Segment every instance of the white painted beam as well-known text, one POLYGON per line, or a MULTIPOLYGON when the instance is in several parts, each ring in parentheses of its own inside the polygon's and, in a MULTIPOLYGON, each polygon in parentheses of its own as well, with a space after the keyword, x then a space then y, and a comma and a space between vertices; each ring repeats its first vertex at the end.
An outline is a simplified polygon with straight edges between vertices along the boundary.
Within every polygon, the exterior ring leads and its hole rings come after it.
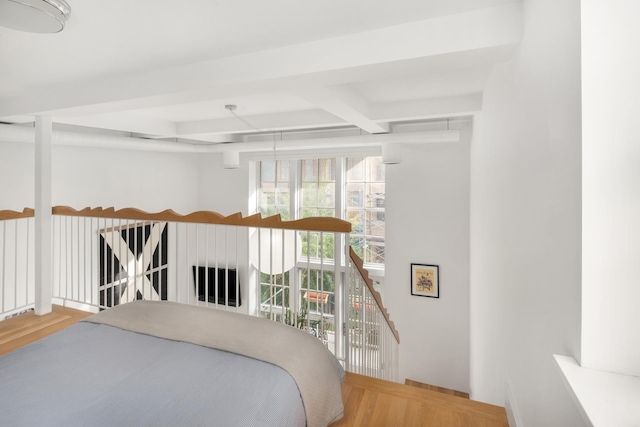
POLYGON ((351 88, 346 85, 328 87, 300 89, 294 93, 299 96, 352 125, 356 126, 365 131, 372 134, 389 133, 388 123, 378 123, 370 119, 369 114, 369 106, 365 100, 351 88))
POLYGON ((37 116, 35 122, 35 240, 35 315, 43 315, 52 311, 52 230, 51 173, 52 122, 50 117, 37 116))
POLYGON ((191 144, 225 143, 243 142, 242 136, 238 134, 229 134, 221 133, 219 134, 208 134, 188 135, 185 137, 172 137, 148 135, 144 134, 138 135, 134 134, 132 137, 136 138, 160 140, 180 143, 191 144))
POLYGON ((116 113, 108 113, 96 115, 87 115, 77 116, 57 115, 55 111, 50 113, 54 116, 56 123, 84 126, 96 128, 131 132, 133 133, 157 135, 172 135, 176 133, 176 125, 173 121, 155 119, 144 115, 128 111, 124 111, 116 113))
POLYGON ((253 85, 254 89, 261 85, 291 79, 313 78, 337 81, 349 77, 349 73, 355 70, 362 75, 371 67, 432 56, 443 56, 501 46, 517 45, 521 38, 521 6, 518 2, 505 5, 349 35, 225 58, 217 59, 130 75, 92 80, 68 82, 53 86, 22 91, 19 95, 2 99, 0 103, 0 116, 25 114, 83 106, 94 106, 94 112, 136 109, 171 103, 177 95, 183 99, 200 96, 200 91, 233 86, 253 85))
POLYGON ((205 134, 228 133, 230 134, 237 133, 257 132, 254 128, 260 129, 261 131, 286 130, 327 127, 347 125, 342 119, 338 118, 333 115, 322 110, 308 110, 304 111, 299 111, 258 115, 243 117, 253 128, 234 117, 220 119, 204 120, 178 123, 177 128, 177 132, 176 136, 185 137, 205 134))
MULTIPOLYGON (((375 146, 380 146, 384 144, 422 144, 445 143, 455 143, 460 141, 460 130, 443 130, 441 131, 418 132, 408 133, 363 135, 335 138, 324 138, 277 140, 277 150, 318 150, 330 148, 341 148, 375 146)), ((274 146, 273 141, 260 141, 258 142, 247 142, 231 144, 219 144, 205 147, 206 152, 216 153, 231 150, 242 152, 251 152, 272 151, 274 146)))
POLYGON ((479 112, 482 108, 482 94, 479 93, 465 95, 393 102, 381 103, 372 104, 370 108, 370 116, 372 120, 383 120, 393 122, 419 120, 448 117, 465 116, 479 112))
MULTIPOLYGON (((126 150, 190 153, 219 153, 227 151, 254 152, 269 151, 273 150, 273 140, 224 144, 191 144, 158 140, 148 140, 135 138, 56 131, 53 135, 53 145, 76 146, 126 150)), ((276 141, 279 150, 304 150, 334 148, 379 146, 385 143, 419 144, 432 143, 454 143, 460 141, 460 132, 456 130, 442 130, 436 131, 347 136, 332 138, 285 139, 276 141)), ((34 128, 9 125, 0 125, 0 142, 33 143, 34 128)))

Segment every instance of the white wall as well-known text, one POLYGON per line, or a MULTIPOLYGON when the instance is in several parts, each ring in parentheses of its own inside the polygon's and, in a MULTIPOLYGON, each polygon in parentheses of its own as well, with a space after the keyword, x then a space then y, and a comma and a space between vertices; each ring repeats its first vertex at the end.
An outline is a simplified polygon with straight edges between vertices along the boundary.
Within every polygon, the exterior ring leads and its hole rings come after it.
MULTIPOLYGON (((170 208, 180 213, 188 213, 197 206, 198 188, 197 155, 189 154, 161 153, 59 146, 54 145, 52 149, 52 205, 67 205, 78 209, 86 207, 134 207, 153 212, 170 208)), ((24 207, 34 207, 34 146, 30 144, 0 143, 0 209, 20 210, 24 207)))
POLYGON ((0 210, 8 209, 20 211, 25 207, 34 207, 35 171, 34 167, 35 163, 35 145, 0 142, 0 210))
POLYGON ((189 213, 197 207, 198 185, 197 156, 193 154, 161 153, 77 147, 54 146, 52 154, 52 200, 54 205, 67 205, 77 208, 102 206, 119 208, 134 207, 151 212, 155 212, 170 208, 181 214, 189 213))
POLYGON ((241 155, 239 169, 223 169, 222 153, 215 154, 204 154, 198 156, 199 179, 198 210, 208 210, 217 212, 223 215, 228 215, 239 212, 246 216, 248 212, 249 184, 250 175, 249 164, 245 155, 241 155))
POLYGON ((580 0, 524 0, 524 39, 511 62, 494 68, 485 88, 482 113, 476 117, 471 155, 471 398, 504 406, 506 389, 514 391, 508 404, 517 411, 516 417, 526 426, 563 426, 582 425, 582 421, 562 383, 552 358, 553 353, 580 356, 581 230, 580 8, 580 0))
POLYGON ((589 368, 640 376, 640 335, 637 328, 640 323, 638 267, 640 263, 640 149, 637 126, 640 113, 639 97, 640 54, 638 47, 640 32, 636 17, 640 16, 640 3, 632 0, 615 0, 604 2, 593 0, 583 0, 582 45, 583 89, 583 294, 582 366, 589 368))
POLYGON ((400 382, 409 379, 466 392, 469 387, 469 121, 464 126, 462 142, 453 144, 404 145, 401 164, 386 166, 386 270, 384 286, 385 303, 400 334, 400 382), (410 263, 434 264, 440 267, 440 295, 438 299, 414 296, 410 292, 410 263))

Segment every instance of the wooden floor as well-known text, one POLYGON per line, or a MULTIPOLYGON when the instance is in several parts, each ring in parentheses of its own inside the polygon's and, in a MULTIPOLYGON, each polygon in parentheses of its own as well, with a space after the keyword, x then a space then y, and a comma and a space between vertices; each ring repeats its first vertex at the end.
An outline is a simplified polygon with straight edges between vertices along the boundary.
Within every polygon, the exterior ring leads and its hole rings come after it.
POLYGON ((83 318, 91 315, 91 313, 64 307, 54 305, 52 312, 42 316, 37 316, 31 311, 0 322, 0 355, 6 354, 12 351, 67 327, 78 322, 83 318))
MULTIPOLYGON (((371 378, 347 372, 342 392, 345 409, 344 417, 330 427, 415 426, 456 426, 509 427, 504 408, 477 402, 453 395, 425 388, 420 384, 405 385, 371 378)), ((0 322, 0 355, 6 354, 14 350, 74 324, 91 313, 55 306, 53 312, 43 316, 37 316, 31 312, 0 322)))
POLYGON ((345 409, 344 418, 332 424, 331 427, 354 426, 362 427, 367 426, 457 426, 508 427, 507 417, 504 408, 473 401, 468 399, 421 388, 371 378, 351 373, 347 373, 342 392, 345 409))

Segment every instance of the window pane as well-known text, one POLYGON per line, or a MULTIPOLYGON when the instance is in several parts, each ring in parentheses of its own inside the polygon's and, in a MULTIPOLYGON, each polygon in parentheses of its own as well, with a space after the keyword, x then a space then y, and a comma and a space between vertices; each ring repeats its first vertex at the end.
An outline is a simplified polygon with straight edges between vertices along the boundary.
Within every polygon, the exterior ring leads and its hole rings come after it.
POLYGON ((367 226, 365 234, 368 236, 384 237, 385 225, 384 216, 384 212, 368 211, 366 215, 367 218, 366 221, 367 226))
POLYGON ((286 272, 283 274, 275 275, 271 275, 260 273, 260 279, 261 301, 260 309, 262 316, 280 322, 286 320, 285 316, 290 303, 290 272, 286 272))
POLYGON ((385 247, 384 240, 379 238, 371 238, 367 240, 364 261, 370 263, 384 263, 385 255, 384 251, 385 247))
POLYGON ((318 207, 318 184, 314 183, 302 183, 302 207, 318 207))
POLYGON ((275 182, 275 171, 274 167, 275 161, 263 161, 259 163, 261 164, 260 171, 261 182, 268 182, 266 181, 275 182))
POLYGON ((289 180, 289 161, 278 161, 277 163, 278 181, 281 182, 285 181, 288 182, 289 180))
POLYGON ((289 207, 289 197, 290 193, 289 188, 289 182, 283 183, 277 183, 277 193, 276 202, 278 206, 289 207))
POLYGON ((289 273, 285 272, 283 278, 283 274, 270 276, 270 275, 264 273, 260 273, 261 281, 261 303, 277 306, 288 306, 289 273))
POLYGON ((385 204, 385 183, 374 183, 372 184, 366 184, 366 192, 367 208, 384 208, 385 204))
POLYGON ((365 185, 362 183, 346 183, 346 207, 349 208, 356 207, 360 208, 364 207, 364 197, 365 185))
POLYGON ((314 160, 303 160, 301 164, 302 168, 301 191, 299 213, 299 218, 303 218, 321 216, 335 216, 335 177, 336 159, 316 159, 314 160))
POLYGON ((334 158, 332 159, 318 159, 319 169, 318 180, 321 182, 331 182, 335 180, 335 168, 336 162, 334 158))
POLYGON ((321 183, 318 187, 318 207, 326 207, 333 208, 335 205, 335 185, 332 183, 321 183))
POLYGON ((307 208, 302 208, 300 212, 300 218, 316 217, 320 216, 319 213, 319 209, 317 208, 313 208, 305 207, 307 208))
POLYGON ((353 235, 364 234, 365 218, 364 210, 348 210, 347 213, 346 220, 352 224, 352 229, 351 234, 353 235))
POLYGON ((367 169, 367 181, 372 182, 384 182, 385 178, 384 177, 384 165, 382 164, 381 157, 371 157, 366 159, 367 169))
POLYGON ((363 181, 364 177, 364 158, 350 158, 346 160, 347 174, 347 181, 351 182, 354 181, 363 181))
POLYGON ((363 236, 354 236, 352 233, 350 240, 350 244, 352 247, 354 251, 358 256, 359 257, 364 260, 364 243, 365 241, 363 236))
POLYGON ((256 211, 260 213, 264 217, 271 216, 279 213, 285 220, 290 219, 290 195, 289 172, 289 160, 273 162, 272 160, 259 162, 260 180, 257 201, 258 205, 256 211), (276 168, 277 170, 277 180, 276 177, 276 168))
POLYGON ((312 160, 302 160, 302 182, 317 182, 318 174, 317 170, 318 166, 317 165, 318 161, 316 159, 312 160))
POLYGON ((384 263, 384 251, 385 217, 384 213, 385 199, 384 166, 380 157, 347 159, 347 180, 345 188, 345 219, 352 223, 351 244, 356 252, 366 263, 384 263))
POLYGON ((334 247, 335 236, 334 233, 306 232, 301 232, 302 248, 302 255, 303 259, 307 257, 319 259, 333 259, 335 254, 334 247))
POLYGON ((309 313, 318 314, 333 314, 335 311, 334 300, 335 302, 335 275, 333 271, 313 269, 302 269, 300 272, 300 289, 301 303, 307 306, 309 313))

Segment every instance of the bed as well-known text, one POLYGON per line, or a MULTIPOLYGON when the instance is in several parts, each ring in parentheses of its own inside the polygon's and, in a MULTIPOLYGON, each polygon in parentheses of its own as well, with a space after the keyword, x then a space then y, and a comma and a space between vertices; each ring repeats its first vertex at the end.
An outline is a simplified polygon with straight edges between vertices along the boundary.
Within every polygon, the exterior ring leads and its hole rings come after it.
POLYGON ((333 355, 314 337, 293 327, 250 316, 202 307, 159 301, 135 301, 98 313, 73 326, 0 358, 0 411, 2 425, 73 426, 181 426, 194 425, 239 426, 325 426, 342 417, 341 386, 345 372, 333 355))

